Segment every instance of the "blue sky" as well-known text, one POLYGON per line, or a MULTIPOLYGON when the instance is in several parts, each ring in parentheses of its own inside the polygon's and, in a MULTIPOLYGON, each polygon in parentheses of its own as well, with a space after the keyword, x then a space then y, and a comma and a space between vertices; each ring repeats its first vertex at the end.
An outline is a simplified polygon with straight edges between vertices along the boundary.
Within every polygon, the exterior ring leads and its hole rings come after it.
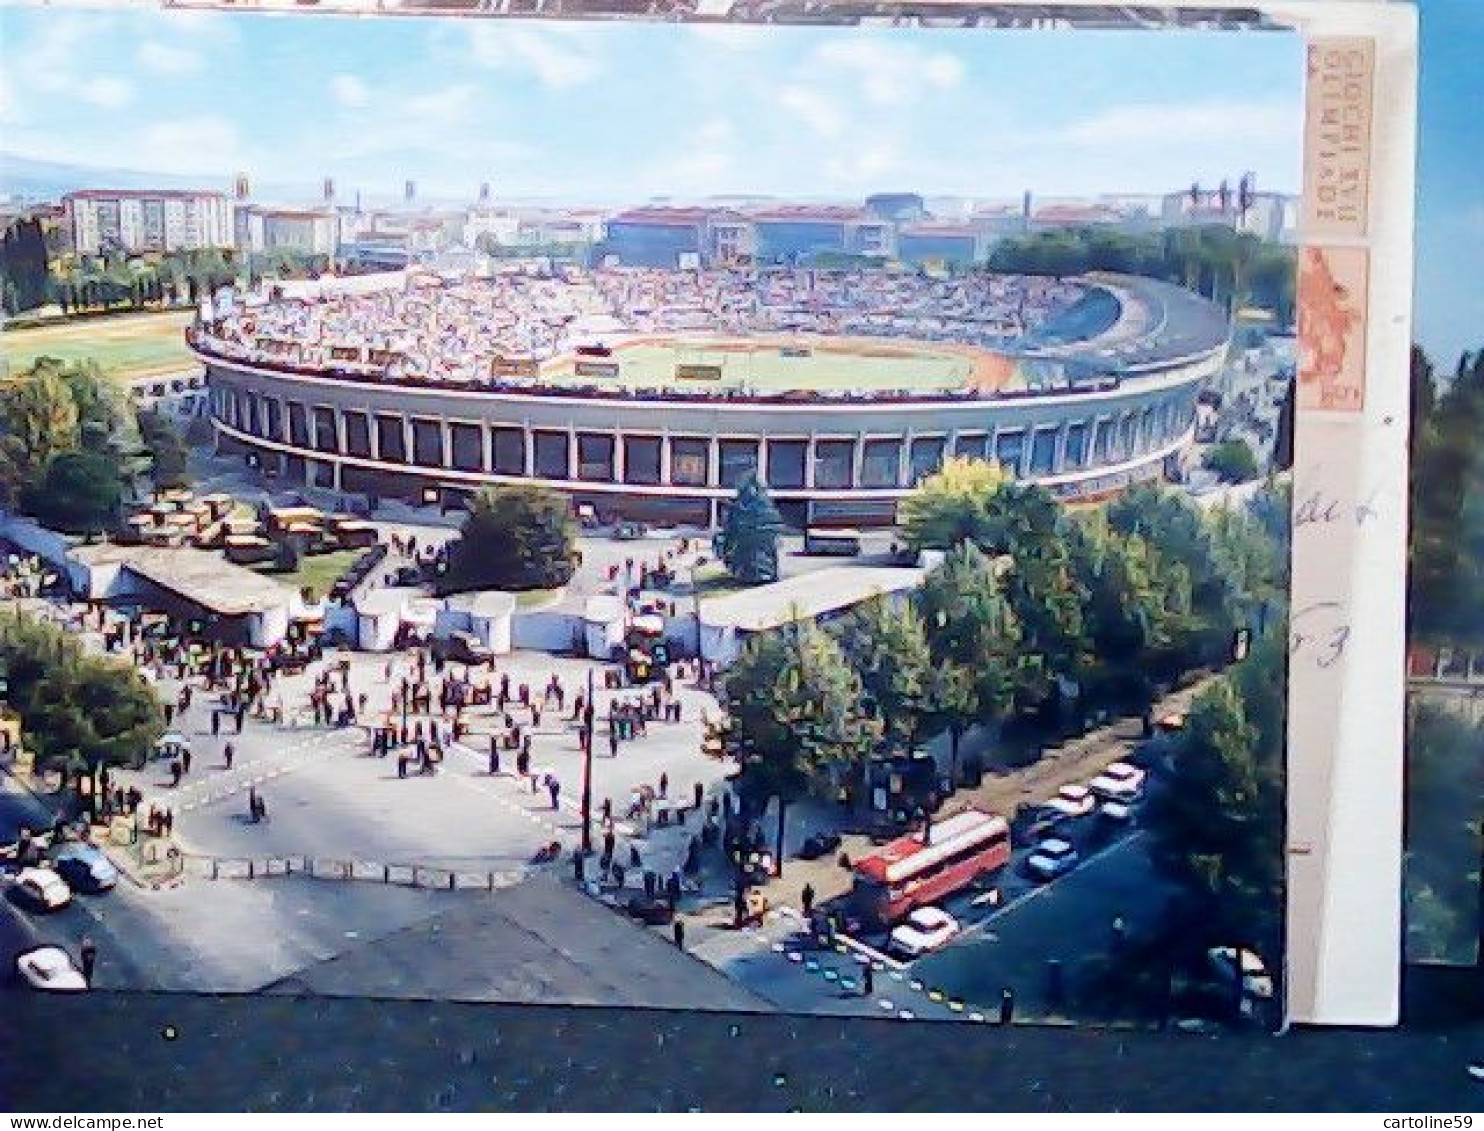
POLYGON ((1099 35, 788 28, 693 28, 660 24, 579 24, 300 18, 204 12, 94 11, 28 7, 0 9, 6 64, 0 87, 0 145, 10 153, 43 160, 218 177, 246 169, 256 181, 313 183, 332 174, 345 190, 396 191, 409 176, 429 193, 469 194, 484 179, 506 196, 547 195, 600 202, 730 192, 849 197, 888 188, 980 196, 1160 191, 1257 172, 1261 186, 1290 191, 1298 184, 1301 46, 1290 34, 1099 35))
POLYGON ((1484 69, 1480 66, 1479 48, 1484 42, 1484 3, 1479 0, 1425 0, 1420 6, 1421 46, 1415 335, 1442 370, 1451 372, 1461 352, 1484 348, 1484 123, 1484 69))

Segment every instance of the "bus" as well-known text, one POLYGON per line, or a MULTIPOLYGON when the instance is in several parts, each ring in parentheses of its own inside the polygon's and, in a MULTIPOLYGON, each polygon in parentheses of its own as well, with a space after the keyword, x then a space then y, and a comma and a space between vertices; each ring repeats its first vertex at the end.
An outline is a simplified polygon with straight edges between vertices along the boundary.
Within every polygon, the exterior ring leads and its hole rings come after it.
POLYGON ((859 533, 855 530, 811 528, 805 531, 804 550, 805 555, 854 557, 860 555, 862 547, 859 533))
POLYGON ((902 920, 915 908, 933 904, 960 891, 982 877, 994 873, 1009 863, 1011 854, 1010 825, 1004 818, 972 807, 930 825, 926 842, 921 833, 912 833, 891 842, 855 862, 852 901, 861 917, 875 924, 890 926, 902 920))
POLYGON ((634 684, 643 684, 661 679, 669 662, 669 648, 664 636, 665 623, 662 617, 652 614, 641 614, 632 618, 625 633, 626 661, 625 665, 629 681, 634 684))

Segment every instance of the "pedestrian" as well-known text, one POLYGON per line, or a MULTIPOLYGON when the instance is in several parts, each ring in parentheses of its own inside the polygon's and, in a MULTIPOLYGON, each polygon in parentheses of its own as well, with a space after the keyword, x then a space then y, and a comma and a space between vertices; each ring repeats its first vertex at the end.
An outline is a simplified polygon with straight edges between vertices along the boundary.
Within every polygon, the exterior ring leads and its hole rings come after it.
POLYGON ((861 981, 864 996, 870 996, 874 991, 874 972, 872 963, 868 961, 862 964, 861 981))
POLYGON ((164 721, 167 726, 170 725, 173 719, 175 709, 173 705, 167 702, 162 705, 164 717, 164 721))
POLYGON ((234 745, 230 742, 225 744, 223 752, 225 765, 228 770, 232 769, 234 756, 234 745))
POLYGON ((699 811, 703 805, 704 797, 704 787, 700 782, 696 782, 693 787, 694 807, 699 811))
POLYGON ((501 766, 497 738, 492 734, 490 738, 489 755, 489 774, 492 776, 499 775, 501 766))
POLYGON ((801 901, 804 918, 809 919, 812 915, 816 894, 815 890, 811 884, 806 883, 801 892, 801 901))
POLYGON ((180 783, 182 775, 182 765, 180 759, 173 759, 170 765, 171 781, 171 787, 178 787, 180 783))
POLYGON ((684 949, 685 927, 685 922, 677 917, 673 922, 672 931, 675 944, 678 948, 684 949))
POLYGON ((636 869, 642 867, 642 859, 637 845, 630 844, 629 857, 630 866, 636 869))
POLYGON ((407 758, 404 754, 398 756, 398 774, 399 778, 405 779, 407 775, 407 758))
POLYGON ((93 982, 93 976, 96 963, 96 947, 92 940, 89 936, 84 936, 81 941, 80 948, 80 957, 81 971, 85 982, 90 988, 93 982))
POLYGON ((182 773, 189 773, 191 765, 191 752, 189 747, 184 747, 181 755, 182 773))
POLYGON ((248 796, 249 816, 251 822, 256 824, 259 820, 258 801, 257 792, 255 787, 250 787, 248 796))
POLYGON ((616 837, 613 831, 610 829, 604 832, 603 841, 603 858, 611 860, 614 854, 616 847, 616 837))
POLYGON ((220 735, 221 723, 220 712, 214 709, 212 713, 211 725, 213 738, 220 735))
POLYGON ((619 740, 616 729, 611 724, 609 734, 609 738, 610 756, 616 758, 618 754, 619 740))
POLYGON ((242 734, 247 708, 245 703, 240 703, 236 709, 235 722, 236 720, 236 733, 242 734))
POLYGON ((659 781, 659 796, 663 798, 667 797, 668 787, 669 781, 667 773, 662 772, 659 781))
POLYGON ((552 775, 548 780, 548 789, 551 800, 551 806, 553 810, 558 809, 558 801, 560 790, 560 782, 552 775))
POLYGON ((166 837, 173 835, 173 810, 168 809, 163 813, 162 822, 163 832, 166 837))

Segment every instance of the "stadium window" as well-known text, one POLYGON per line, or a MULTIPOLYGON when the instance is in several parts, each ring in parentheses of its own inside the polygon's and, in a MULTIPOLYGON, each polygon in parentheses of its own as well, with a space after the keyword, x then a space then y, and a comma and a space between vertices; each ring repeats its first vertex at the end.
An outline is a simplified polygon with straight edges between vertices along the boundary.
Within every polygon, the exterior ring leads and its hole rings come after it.
POLYGON ((685 486, 704 486, 709 483, 710 440, 697 439, 671 439, 671 484, 685 486))
POLYGON ((380 460, 388 462, 405 463, 407 459, 402 417, 378 414, 376 418, 377 456, 380 460))
POLYGON ((246 402, 247 412, 245 430, 253 435, 260 435, 259 429, 260 425, 259 400, 258 394, 254 392, 248 392, 246 402))
POLYGON ((1021 475, 1022 458, 1025 442, 1025 434, 1021 431, 1015 431, 998 434, 995 441, 995 459, 1010 476, 1017 478, 1021 475))
POLYGON ((860 486, 868 488, 874 487, 893 488, 899 486, 900 465, 903 442, 899 439, 870 439, 865 441, 863 453, 860 486))
POLYGON ((720 469, 720 485, 724 487, 738 487, 750 476, 755 474, 758 468, 759 442, 752 440, 721 440, 719 449, 720 469))
POLYGON ((1032 438, 1030 471, 1032 475, 1050 474, 1054 468, 1057 437, 1057 429, 1042 429, 1035 430, 1032 438))
POLYGON ((282 441, 282 405, 277 399, 265 398, 263 403, 264 415, 264 434, 267 439, 275 441, 282 441))
POLYGON ((855 450, 855 440, 818 440, 815 445, 815 467, 814 484, 815 488, 838 489, 853 487, 853 465, 855 450))
POLYGON ((227 394, 226 413, 227 422, 234 427, 238 427, 240 418, 239 413, 239 394, 234 390, 229 390, 227 394))
POLYGON ((465 471, 483 471, 483 441, 481 425, 455 422, 450 424, 451 463, 454 469, 465 471))
POLYGON ((1155 410, 1151 407, 1144 410, 1141 419, 1138 441, 1140 450, 1145 451, 1154 447, 1157 441, 1156 431, 1155 410))
POLYGON ((343 414, 345 433, 345 450, 348 455, 363 458, 370 458, 371 452, 368 416, 363 412, 346 410, 343 414))
POLYGON ((588 481, 611 482, 614 478, 614 439, 611 435, 591 433, 578 433, 578 478, 588 481))
POLYGON ((305 407, 297 402, 289 401, 287 405, 290 444, 296 447, 303 448, 309 446, 309 441, 307 417, 305 407))
POLYGON ((431 467, 442 467, 445 463, 442 423, 432 419, 413 418, 411 422, 412 428, 412 462, 418 466, 431 467))
POLYGON ((767 484, 773 488, 796 489, 805 487, 808 451, 808 440, 768 440, 767 484))
POLYGON ((1064 466, 1069 469, 1078 469, 1083 468, 1087 460, 1087 442, 1088 436, 1087 427, 1084 422, 1077 422, 1068 425, 1064 462, 1064 466))
POLYGON ((656 485, 661 482, 661 440, 656 437, 630 437, 624 437, 624 481, 631 484, 656 485))
POLYGON ((333 453, 338 452, 338 440, 335 426, 334 411, 327 407, 315 407, 313 411, 314 433, 314 445, 317 451, 333 453))
POLYGON ((987 434, 961 434, 955 439, 954 453, 956 457, 978 460, 984 460, 989 458, 989 438, 987 434))
POLYGON ((1095 428, 1093 448, 1093 461, 1099 464, 1105 464, 1113 462, 1112 438, 1113 432, 1113 423, 1106 419, 1100 419, 1095 422, 1095 428))
POLYGON ((329 489, 334 489, 334 464, 320 461, 310 461, 309 465, 310 479, 311 486, 329 489))
POLYGON ((941 467, 947 442, 941 437, 924 437, 913 439, 910 446, 909 473, 910 484, 915 486, 923 479, 937 472, 941 467))
POLYGON ((533 433, 535 474, 539 477, 549 479, 566 479, 569 475, 569 434, 565 432, 538 431, 533 433))
POLYGON ((1120 457, 1126 459, 1134 455, 1134 425, 1135 419, 1133 415, 1126 415, 1120 420, 1117 449, 1120 457))
POLYGON ((517 476, 525 474, 525 444, 523 431, 517 428, 497 427, 492 430, 492 469, 496 474, 517 476))

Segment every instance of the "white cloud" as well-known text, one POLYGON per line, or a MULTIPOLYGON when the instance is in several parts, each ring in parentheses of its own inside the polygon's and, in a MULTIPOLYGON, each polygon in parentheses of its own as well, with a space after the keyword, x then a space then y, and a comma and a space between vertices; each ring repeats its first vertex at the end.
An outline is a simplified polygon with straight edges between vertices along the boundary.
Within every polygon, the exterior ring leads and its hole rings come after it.
POLYGON ((365 83, 354 75, 342 73, 334 76, 330 83, 331 96, 340 106, 353 109, 366 106, 370 100, 370 93, 365 83))
POLYGON ((826 41, 814 53, 814 62, 826 71, 854 82, 865 100, 874 105, 886 107, 915 101, 930 91, 943 92, 956 87, 965 76, 965 66, 957 56, 944 52, 930 52, 909 44, 853 37, 826 41))
POLYGON ((134 94, 133 87, 126 81, 108 76, 97 76, 82 83, 76 91, 78 97, 91 105, 104 109, 116 109, 132 101, 134 94))
POLYGON ((749 25, 723 24, 698 24, 687 27, 689 34, 707 46, 732 51, 751 51, 769 45, 771 33, 765 28, 749 25))
POLYGON ((183 173, 209 173, 216 175, 242 168, 253 168, 253 163, 248 161, 235 126, 229 119, 211 115, 199 115, 162 122, 143 131, 141 146, 129 147, 135 156, 128 162, 129 167, 183 173))
POLYGON ((1301 105, 1224 102, 1188 104, 1145 103, 1111 107, 1092 116, 1042 135, 1042 139, 1057 145, 1115 147, 1156 143, 1175 145, 1220 140, 1224 143, 1296 142, 1301 135, 1301 105))
POLYGON ((712 118, 703 123, 695 130, 682 150, 682 156, 670 163, 664 178, 670 191, 711 191, 717 188, 719 179, 731 176, 738 167, 736 147, 739 132, 731 121, 721 118, 712 118))
POLYGON ((778 100, 780 106, 800 119, 817 134, 826 138, 838 138, 844 131, 847 124, 847 116, 827 94, 801 86, 788 86, 779 91, 778 100))
POLYGON ((596 41, 587 29, 568 26, 546 28, 520 27, 498 23, 472 23, 468 30, 468 46, 476 62, 485 68, 532 76, 546 88, 567 89, 585 84, 601 72, 602 65, 596 50, 596 41))
POLYGON ((183 75, 196 73, 203 68, 203 59, 197 52, 155 40, 142 42, 136 52, 136 57, 140 66, 152 72, 168 75, 183 75))
POLYGON ((445 127, 465 119, 473 108, 478 92, 477 88, 470 84, 460 84, 426 92, 412 97, 406 101, 407 112, 414 122, 420 122, 434 128, 445 127))

